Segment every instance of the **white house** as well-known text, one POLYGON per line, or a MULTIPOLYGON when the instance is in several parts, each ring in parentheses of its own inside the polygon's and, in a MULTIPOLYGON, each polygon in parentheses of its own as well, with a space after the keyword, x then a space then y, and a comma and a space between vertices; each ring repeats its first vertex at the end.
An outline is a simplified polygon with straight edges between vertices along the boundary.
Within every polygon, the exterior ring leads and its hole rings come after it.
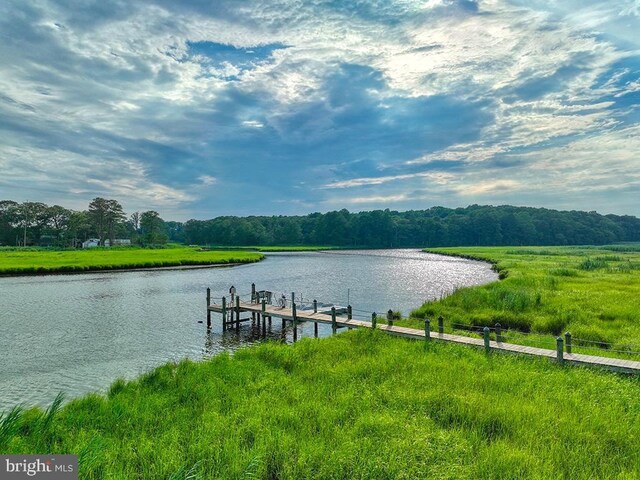
POLYGON ((83 242, 82 243, 82 248, 91 248, 98 247, 99 245, 99 239, 95 238, 90 238, 83 242))
MULTIPOLYGON (((99 239, 95 238, 92 238, 87 240, 82 243, 82 248, 93 248, 99 246, 99 239)), ((113 245, 116 246, 120 245, 125 246, 131 246, 131 239, 114 239, 113 245)), ((106 239, 105 242, 105 247, 110 247, 111 245, 110 240, 106 239)))

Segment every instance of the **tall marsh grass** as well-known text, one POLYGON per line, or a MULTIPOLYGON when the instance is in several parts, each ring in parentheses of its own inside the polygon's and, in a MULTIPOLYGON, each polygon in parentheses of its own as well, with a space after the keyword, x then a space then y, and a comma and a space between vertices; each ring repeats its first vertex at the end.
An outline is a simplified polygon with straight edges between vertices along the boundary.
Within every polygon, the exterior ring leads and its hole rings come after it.
POLYGON ((545 360, 498 354, 486 355, 480 350, 451 344, 414 342, 370 331, 354 331, 323 340, 305 339, 294 345, 265 344, 238 351, 233 357, 223 354, 201 364, 188 361, 165 365, 133 382, 116 381, 107 396, 92 395, 73 401, 52 415, 36 410, 13 413, 1 446, 3 453, 74 453, 80 456, 80 477, 88 479, 109 478, 180 479, 237 478, 292 479, 315 478, 407 478, 472 479, 483 478, 639 478, 640 469, 640 384, 637 379, 579 368, 564 368, 545 360), (45 429, 43 418, 50 418, 45 429))

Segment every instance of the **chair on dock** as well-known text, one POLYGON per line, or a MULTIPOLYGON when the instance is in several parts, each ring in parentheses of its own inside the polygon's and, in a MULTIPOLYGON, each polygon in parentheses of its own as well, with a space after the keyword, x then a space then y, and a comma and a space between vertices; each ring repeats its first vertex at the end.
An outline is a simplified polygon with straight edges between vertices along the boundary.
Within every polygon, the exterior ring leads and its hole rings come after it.
POLYGON ((271 291, 261 290, 256 292, 255 297, 255 302, 257 303, 261 303, 263 299, 264 301, 265 299, 265 303, 270 305, 272 302, 272 298, 273 294, 271 291))

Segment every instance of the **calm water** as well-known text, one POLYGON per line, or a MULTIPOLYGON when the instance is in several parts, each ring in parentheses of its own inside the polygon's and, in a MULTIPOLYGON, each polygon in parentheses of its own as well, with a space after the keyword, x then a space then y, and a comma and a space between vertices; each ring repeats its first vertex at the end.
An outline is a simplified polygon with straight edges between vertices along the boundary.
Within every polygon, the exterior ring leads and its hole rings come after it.
MULTIPOLYGON (((61 390, 67 399, 92 391, 103 391, 116 377, 132 378, 162 363, 187 357, 198 359, 257 340, 250 324, 244 324, 238 334, 234 330, 222 333, 219 316, 214 315, 212 332, 208 333, 201 321, 206 319, 205 287, 211 287, 213 297, 222 297, 233 283, 239 294, 250 292, 250 284, 255 281, 257 288, 287 294, 295 290, 297 298, 353 306, 355 315, 370 318, 370 311, 384 312, 390 308, 407 313, 425 300, 440 297, 458 287, 485 283, 498 279, 488 264, 422 253, 414 250, 364 250, 359 251, 271 254, 261 263, 230 268, 112 273, 31 277, 0 278, 0 411, 19 403, 47 405, 61 390)), ((313 324, 301 324, 298 336, 313 336, 313 324)), ((282 334, 279 321, 275 321, 271 333, 276 338, 282 334)), ((320 325, 321 335, 330 334, 330 327, 320 325)), ((289 341, 292 332, 285 332, 289 341)))

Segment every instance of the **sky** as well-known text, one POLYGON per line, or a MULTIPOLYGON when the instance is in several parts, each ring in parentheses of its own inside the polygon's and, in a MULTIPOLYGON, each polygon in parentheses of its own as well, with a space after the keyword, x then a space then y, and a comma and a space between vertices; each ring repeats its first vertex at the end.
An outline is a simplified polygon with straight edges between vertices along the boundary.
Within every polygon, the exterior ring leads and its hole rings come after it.
POLYGON ((0 4, 0 199, 39 201, 83 210, 94 196, 118 199, 127 211, 157 210, 165 220, 205 219, 223 215, 302 214, 346 208, 351 211, 378 209, 405 210, 485 204, 505 204, 640 215, 640 0, 475 1, 471 0, 180 0, 64 0, 3 0, 0 4))

